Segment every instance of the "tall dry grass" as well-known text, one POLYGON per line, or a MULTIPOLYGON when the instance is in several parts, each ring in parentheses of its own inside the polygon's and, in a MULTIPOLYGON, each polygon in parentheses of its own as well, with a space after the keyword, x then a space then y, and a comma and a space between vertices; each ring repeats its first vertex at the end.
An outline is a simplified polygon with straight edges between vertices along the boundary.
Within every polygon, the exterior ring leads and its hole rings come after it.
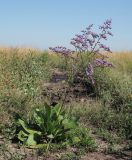
POLYGON ((111 54, 109 54, 110 59, 115 65, 115 69, 123 73, 123 74, 127 74, 132 77, 132 51, 130 52, 115 52, 111 54))

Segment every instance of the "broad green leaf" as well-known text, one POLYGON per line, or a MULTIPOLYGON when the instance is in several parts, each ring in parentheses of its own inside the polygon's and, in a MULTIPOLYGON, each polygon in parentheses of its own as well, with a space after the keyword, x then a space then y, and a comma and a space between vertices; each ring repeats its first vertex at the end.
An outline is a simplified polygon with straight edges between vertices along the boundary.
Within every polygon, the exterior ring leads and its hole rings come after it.
POLYGON ((59 123, 63 121, 62 120, 65 118, 61 115, 59 115, 58 118, 59 123))
POLYGON ((28 134, 27 134, 21 130, 18 134, 18 139, 23 142, 26 141, 26 140, 28 136, 28 134))
POLYGON ((36 112, 39 112, 41 110, 38 108, 36 108, 36 112))
POLYGON ((47 136, 48 138, 53 139, 55 137, 51 134, 47 136))
POLYGON ((68 119, 64 119, 62 123, 63 124, 65 129, 74 129, 76 126, 75 122, 68 119))
POLYGON ((81 141, 79 137, 73 137, 72 141, 73 141, 74 144, 79 143, 81 141))
POLYGON ((57 117, 58 117, 61 111, 61 106, 59 104, 55 106, 54 109, 56 113, 57 117))
POLYGON ((35 146, 37 143, 34 138, 35 138, 35 135, 33 134, 29 134, 28 138, 26 142, 26 145, 31 146, 35 146))
POLYGON ((41 132, 40 131, 36 131, 28 128, 23 120, 19 119, 18 121, 26 132, 31 134, 35 134, 35 133, 39 135, 41 135, 41 132))
POLYGON ((51 110, 51 106, 46 105, 45 107, 46 111, 46 117, 49 118, 50 118, 51 110))
POLYGON ((42 127, 43 122, 44 124, 44 119, 41 115, 41 113, 39 116, 39 112, 34 112, 34 114, 33 114, 36 124, 40 127, 42 127))

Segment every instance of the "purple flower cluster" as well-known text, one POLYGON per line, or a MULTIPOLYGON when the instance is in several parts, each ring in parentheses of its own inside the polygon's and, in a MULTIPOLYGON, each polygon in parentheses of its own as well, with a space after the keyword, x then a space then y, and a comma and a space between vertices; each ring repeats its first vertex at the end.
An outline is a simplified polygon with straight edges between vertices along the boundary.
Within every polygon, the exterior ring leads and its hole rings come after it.
POLYGON ((89 64, 86 68, 86 74, 91 81, 93 85, 95 82, 93 78, 94 71, 93 66, 90 62, 89 64))
POLYGON ((105 61, 107 60, 101 59, 95 59, 94 63, 95 61, 95 66, 102 67, 114 67, 114 65, 110 62, 105 61))
POLYGON ((81 52, 84 52, 89 51, 90 48, 94 45, 95 41, 95 39, 99 37, 100 36, 96 33, 91 31, 91 30, 93 26, 93 24, 89 25, 86 29, 81 31, 83 33, 79 35, 75 35, 75 39, 74 37, 71 41, 71 43, 76 49, 77 50, 81 52))
MULTIPOLYGON (((113 36, 113 34, 109 31, 113 28, 111 26, 112 20, 110 19, 111 20, 106 20, 103 25, 99 26, 99 28, 101 31, 100 35, 100 39, 104 39, 107 40, 107 36, 113 36)), ((104 49, 105 51, 105 46, 104 49)), ((107 51, 107 50, 106 49, 106 51, 107 51)))
POLYGON ((66 48, 66 47, 59 46, 57 47, 53 47, 55 48, 50 47, 49 49, 56 53, 59 53, 65 56, 67 56, 73 53, 74 51, 71 50, 66 48))
POLYGON ((86 29, 81 31, 83 33, 79 35, 75 35, 75 39, 74 37, 71 41, 71 43, 76 49, 77 50, 83 52, 88 52, 93 53, 95 49, 96 50, 103 49, 105 51, 111 52, 110 51, 109 47, 107 47, 104 45, 100 44, 100 41, 104 39, 104 40, 108 40, 107 39, 108 36, 112 36, 114 35, 110 32, 111 28, 111 22, 113 21, 109 20, 106 20, 103 25, 98 28, 101 30, 101 33, 98 34, 92 31, 93 24, 89 25, 86 29))
POLYGON ((110 48, 105 45, 101 44, 100 43, 100 48, 101 48, 108 52, 111 52, 110 48))
POLYGON ((111 25, 112 21, 111 19, 107 19, 102 26, 98 27, 102 30, 109 29, 112 29, 111 25))
MULTIPOLYGON (((101 51, 111 52, 110 48, 107 46, 101 43, 102 40, 107 40, 108 36, 113 36, 113 34, 109 31, 112 29, 111 24, 112 23, 111 18, 110 20, 106 20, 103 24, 104 25, 99 26, 100 33, 98 34, 92 31, 93 25, 94 24, 89 25, 86 29, 81 31, 81 34, 77 34, 71 41, 71 44, 75 47, 75 51, 72 51, 71 50, 64 47, 60 47, 60 46, 53 48, 52 47, 49 49, 56 53, 59 53, 65 56, 69 56, 70 55, 74 52, 76 51, 77 52, 81 54, 84 53, 90 54, 93 55, 89 57, 93 57, 88 61, 90 62, 86 68, 86 74, 87 76, 91 81, 94 85, 95 82, 93 78, 94 72, 94 68, 97 67, 113 67, 113 64, 110 62, 108 62, 104 59, 109 57, 102 54, 101 51), (99 57, 98 59, 96 58, 99 57)), ((80 60, 81 61, 82 59, 82 55, 80 60)), ((83 65, 83 62, 82 63, 83 65)))
POLYGON ((113 63, 109 62, 104 59, 95 59, 93 63, 89 63, 89 64, 86 68, 86 74, 88 78, 92 83, 93 84, 95 84, 95 81, 93 77, 94 73, 94 68, 97 67, 114 67, 113 63))

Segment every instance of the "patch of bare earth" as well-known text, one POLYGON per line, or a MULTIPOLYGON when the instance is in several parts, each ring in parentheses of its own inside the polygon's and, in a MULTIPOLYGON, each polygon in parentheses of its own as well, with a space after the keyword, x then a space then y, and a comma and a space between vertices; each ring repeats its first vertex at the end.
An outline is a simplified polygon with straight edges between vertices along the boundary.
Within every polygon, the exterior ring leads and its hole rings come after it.
POLYGON ((86 156, 82 157, 82 160, 116 160, 116 158, 112 156, 108 155, 106 155, 102 153, 94 152, 96 153, 88 153, 86 156))
POLYGON ((93 152, 95 153, 89 153, 81 158, 81 160, 132 160, 132 155, 129 155, 129 156, 125 154, 119 155, 110 155, 98 152, 93 152))

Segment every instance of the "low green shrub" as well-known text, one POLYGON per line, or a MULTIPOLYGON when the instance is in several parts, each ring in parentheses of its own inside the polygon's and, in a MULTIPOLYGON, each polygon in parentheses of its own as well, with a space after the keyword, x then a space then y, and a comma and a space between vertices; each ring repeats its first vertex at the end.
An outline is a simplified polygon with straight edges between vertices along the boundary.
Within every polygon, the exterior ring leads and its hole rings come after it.
POLYGON ((29 147, 33 148, 37 148, 46 147, 46 150, 49 150, 49 147, 53 144, 61 144, 65 146, 69 145, 84 146, 89 147, 87 148, 93 149, 95 148, 95 144, 92 138, 87 135, 88 131, 84 128, 78 125, 76 118, 72 117, 71 117, 63 110, 62 109, 61 105, 51 106, 45 103, 45 105, 41 108, 36 108, 29 120, 24 120, 20 118, 18 119, 17 136, 18 140, 29 147))
POLYGON ((125 110, 129 110, 132 105, 132 82, 130 77, 125 75, 123 75, 119 72, 115 70, 112 70, 104 69, 104 71, 96 70, 95 75, 96 79, 95 90, 96 95, 100 97, 103 101, 105 106, 106 105, 109 105, 118 111, 125 110))
POLYGON ((110 108, 106 107, 103 107, 101 108, 96 111, 91 109, 89 112, 87 110, 87 117, 92 124, 99 128, 100 128, 110 131, 115 132, 118 136, 123 137, 127 139, 131 139, 132 137, 131 132, 132 134, 132 128, 131 123, 132 125, 132 119, 131 114, 123 111, 118 113, 114 110, 110 108))
POLYGON ((102 102, 98 100, 93 99, 89 99, 87 102, 83 102, 77 103, 79 102, 73 102, 73 103, 66 106, 66 108, 71 108, 72 112, 71 110, 70 114, 77 117, 81 117, 80 120, 81 123, 86 125, 88 126, 92 124, 93 127, 102 130, 102 133, 104 130, 106 134, 107 131, 110 132, 112 135, 113 133, 123 139, 131 139, 132 137, 131 135, 132 131, 132 120, 131 111, 128 112, 128 110, 121 111, 119 112, 112 108, 108 104, 106 107, 106 105, 104 106, 102 102))
POLYGON ((99 129, 98 129, 96 133, 97 133, 98 137, 112 145, 120 143, 120 138, 114 135, 113 134, 113 133, 109 131, 102 128, 101 128, 99 129))
POLYGON ((47 53, 46 52, 36 55, 32 54, 34 53, 30 53, 24 56, 21 56, 17 53, 12 53, 12 55, 8 58, 0 57, 4 60, 2 62, 2 66, 0 69, 0 86, 3 90, 3 91, 0 92, 4 92, 4 90, 15 89, 19 89, 20 90, 29 96, 34 96, 36 93, 38 89, 38 87, 42 81, 44 82, 50 79, 51 74, 51 68, 49 62, 48 63, 49 58, 47 53))

